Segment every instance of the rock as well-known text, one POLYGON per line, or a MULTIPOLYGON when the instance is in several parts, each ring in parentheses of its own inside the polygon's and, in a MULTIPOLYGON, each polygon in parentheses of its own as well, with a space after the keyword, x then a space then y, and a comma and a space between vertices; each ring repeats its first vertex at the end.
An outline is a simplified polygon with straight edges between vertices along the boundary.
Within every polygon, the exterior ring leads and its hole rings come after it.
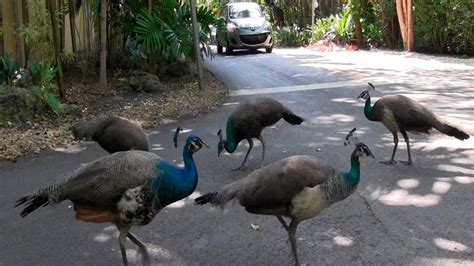
POLYGON ((129 79, 129 84, 132 89, 136 92, 157 93, 162 92, 166 90, 166 86, 162 84, 159 78, 155 75, 142 71, 133 71, 130 76, 129 79))
POLYGON ((40 100, 32 95, 27 89, 18 87, 11 87, 4 93, 0 95, 0 121, 9 124, 9 122, 18 122, 22 123, 27 121, 33 118, 35 112, 43 109, 43 105, 40 100))

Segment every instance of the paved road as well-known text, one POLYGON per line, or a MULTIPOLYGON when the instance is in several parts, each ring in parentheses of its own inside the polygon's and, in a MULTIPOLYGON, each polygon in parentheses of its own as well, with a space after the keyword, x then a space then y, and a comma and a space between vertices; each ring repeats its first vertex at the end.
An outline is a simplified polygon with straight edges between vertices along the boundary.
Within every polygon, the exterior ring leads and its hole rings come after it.
MULTIPOLYGON (((235 154, 217 158, 216 133, 237 103, 259 96, 269 96, 279 100, 308 120, 300 126, 290 126, 282 121, 263 132, 269 144, 267 162, 297 154, 310 154, 328 162, 340 170, 348 169, 351 150, 342 144, 344 134, 353 127, 359 127, 361 140, 370 146, 378 160, 365 159, 362 163, 362 178, 357 192, 344 201, 335 205, 316 218, 302 223, 297 234, 301 262, 313 265, 397 265, 401 264, 420 265, 473 265, 474 231, 474 139, 462 142, 437 134, 429 136, 412 136, 414 165, 410 167, 402 165, 384 166, 377 161, 388 158, 392 147, 391 137, 382 125, 367 121, 362 114, 362 103, 355 99, 367 81, 373 81, 377 89, 373 97, 391 93, 402 93, 417 99, 474 135, 474 84, 472 60, 447 60, 443 58, 405 54, 357 52, 317 53, 301 49, 275 49, 272 55, 239 53, 233 56, 219 56, 206 64, 233 89, 229 101, 215 112, 192 119, 180 121, 179 125, 199 135, 213 147, 195 154, 200 176, 197 190, 189 199, 178 202, 162 211, 149 226, 133 229, 148 245, 154 264, 185 265, 288 265, 292 263, 285 232, 275 218, 248 214, 235 203, 224 212, 207 207, 193 206, 192 198, 238 179, 259 166, 260 146, 251 154, 247 172, 231 172, 230 168, 239 165, 246 148, 243 144, 235 154), (260 231, 250 229, 250 223, 260 225, 260 231)), ((0 162, 0 265, 120 265, 121 261, 116 231, 113 226, 81 223, 75 220, 69 202, 41 209, 25 218, 20 218, 18 210, 11 207, 18 197, 35 189, 57 175, 104 155, 95 143, 85 143, 80 146, 26 156, 16 163, 0 162)), ((180 151, 171 147, 172 132, 178 122, 148 131, 155 152, 170 160, 181 162, 180 151)), ((133 263, 140 263, 134 247, 130 244, 129 255, 133 263)), ((401 143, 397 158, 406 159, 405 145, 401 143)))

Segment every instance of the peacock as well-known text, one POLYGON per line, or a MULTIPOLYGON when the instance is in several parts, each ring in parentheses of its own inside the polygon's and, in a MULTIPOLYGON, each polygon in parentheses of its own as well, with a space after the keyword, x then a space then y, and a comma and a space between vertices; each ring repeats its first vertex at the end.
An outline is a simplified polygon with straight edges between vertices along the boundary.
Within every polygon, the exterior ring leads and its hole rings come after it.
POLYGON ((233 153, 236 149, 238 145, 242 140, 246 139, 250 145, 241 166, 233 170, 245 170, 245 163, 253 146, 253 138, 257 138, 262 144, 262 153, 261 166, 263 166, 265 155, 265 142, 261 134, 263 129, 276 123, 282 118, 289 123, 293 125, 301 124, 304 120, 304 119, 296 115, 281 103, 279 101, 269 98, 264 97, 262 98, 257 98, 255 102, 247 102, 240 105, 237 108, 229 117, 227 121, 226 128, 227 139, 223 141, 222 130, 219 130, 217 134, 219 138, 218 149, 218 155, 219 157, 224 148, 228 153, 233 153))
POLYGON ((255 214, 274 215, 286 230, 288 234, 295 263, 299 264, 295 234, 299 223, 315 216, 333 204, 343 200, 352 194, 356 189, 360 179, 360 167, 359 158, 368 156, 374 157, 365 143, 357 143, 351 157, 351 169, 347 172, 338 172, 332 167, 311 156, 293 156, 285 158, 253 172, 246 177, 223 187, 216 192, 206 194, 195 199, 195 203, 200 205, 208 203, 222 207, 231 200, 237 199, 240 205, 245 207, 246 211, 255 214), (288 225, 284 217, 291 218, 288 225))
POLYGON ((461 140, 469 139, 469 135, 460 129, 454 126, 449 124, 436 115, 431 111, 416 101, 402 95, 390 95, 384 96, 377 100, 374 105, 371 105, 370 90, 375 90, 375 87, 370 83, 368 83, 369 87, 360 93, 359 98, 365 99, 364 115, 371 121, 375 121, 382 122, 393 135, 394 147, 390 160, 381 162, 385 164, 393 164, 397 163, 394 159, 398 144, 398 132, 401 133, 407 145, 408 160, 399 162, 410 166, 412 163, 409 140, 407 132, 430 134, 429 131, 434 128, 443 133, 461 140))
POLYGON ((104 116, 93 119, 94 120, 80 122, 74 125, 71 129, 75 138, 80 139, 92 140, 97 142, 100 146, 108 152, 112 153, 120 151, 137 150, 149 151, 149 145, 147 137, 142 128, 137 124, 125 118, 117 116, 104 116))
POLYGON ((134 150, 107 155, 59 177, 47 185, 19 199, 14 206, 26 205, 20 215, 24 217, 40 207, 55 204, 68 199, 73 202, 75 213, 75 218, 84 222, 101 223, 111 222, 116 225, 119 231, 119 242, 124 265, 128 265, 125 246, 127 237, 138 246, 146 264, 148 264, 149 260, 145 245, 134 235, 129 231, 132 226, 142 226, 148 224, 161 209, 170 204, 188 196, 195 190, 198 179, 198 172, 192 155, 206 145, 198 136, 188 135, 183 151, 184 168, 180 168, 150 152, 134 150))

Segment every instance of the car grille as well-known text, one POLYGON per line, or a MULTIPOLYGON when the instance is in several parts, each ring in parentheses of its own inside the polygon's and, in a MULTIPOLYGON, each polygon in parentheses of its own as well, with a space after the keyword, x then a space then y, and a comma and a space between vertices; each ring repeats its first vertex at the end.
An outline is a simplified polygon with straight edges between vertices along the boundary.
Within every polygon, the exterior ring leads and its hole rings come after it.
POLYGON ((264 42, 267 38, 269 34, 270 33, 264 33, 264 34, 246 35, 241 35, 239 36, 242 42, 246 44, 259 44, 264 42))

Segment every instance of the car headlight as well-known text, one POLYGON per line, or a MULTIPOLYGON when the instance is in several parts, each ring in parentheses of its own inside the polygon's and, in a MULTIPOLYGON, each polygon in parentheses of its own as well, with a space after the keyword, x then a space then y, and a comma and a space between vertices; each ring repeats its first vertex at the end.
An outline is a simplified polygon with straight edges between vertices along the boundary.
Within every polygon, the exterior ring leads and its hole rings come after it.
POLYGON ((270 23, 269 22, 265 22, 263 26, 262 27, 263 29, 268 31, 272 31, 272 28, 270 23))
POLYGON ((237 30, 238 28, 238 26, 236 24, 232 23, 227 23, 226 28, 228 33, 229 32, 233 32, 237 30))

